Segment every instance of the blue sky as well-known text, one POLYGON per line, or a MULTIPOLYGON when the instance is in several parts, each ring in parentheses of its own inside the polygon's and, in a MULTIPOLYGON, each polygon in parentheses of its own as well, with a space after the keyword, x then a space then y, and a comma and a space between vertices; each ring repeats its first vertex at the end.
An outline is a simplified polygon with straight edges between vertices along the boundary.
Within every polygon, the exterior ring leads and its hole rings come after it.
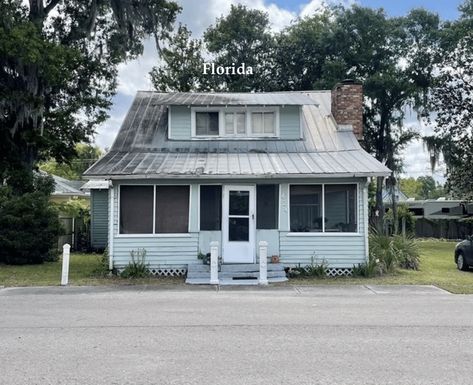
MULTIPOLYGON (((464 0, 324 0, 232 0, 175 0, 184 8, 178 18, 178 22, 186 24, 193 33, 193 37, 200 37, 205 29, 219 17, 228 13, 231 5, 239 3, 267 12, 273 30, 278 31, 290 24, 290 22, 298 17, 311 15, 325 2, 350 4, 355 3, 372 8, 384 8, 389 16, 401 16, 407 14, 413 7, 422 7, 438 13, 443 20, 454 19, 458 17, 458 7, 464 0)), ((146 41, 144 54, 136 60, 120 65, 118 80, 118 92, 114 99, 114 104, 110 112, 111 118, 99 128, 95 138, 96 144, 103 148, 110 148, 121 124, 137 90, 152 90, 148 74, 151 69, 157 63, 158 57, 153 41, 146 41)), ((421 142, 414 142, 404 153, 406 175, 416 177, 431 173, 428 159, 421 142)), ((406 120, 405 125, 414 126, 421 134, 429 134, 433 129, 417 121, 416 117, 411 115, 406 120)), ((434 176, 438 180, 443 180, 443 171, 440 167, 434 176)))
MULTIPOLYGON (((358 0, 355 2, 363 6, 375 8, 382 8, 391 16, 401 16, 407 14, 410 9, 418 7, 424 8, 436 12, 444 19, 450 20, 458 17, 457 7, 464 1, 458 0, 380 0, 358 0)), ((306 1, 280 0, 273 0, 274 3, 283 8, 295 11, 308 2, 306 1)))

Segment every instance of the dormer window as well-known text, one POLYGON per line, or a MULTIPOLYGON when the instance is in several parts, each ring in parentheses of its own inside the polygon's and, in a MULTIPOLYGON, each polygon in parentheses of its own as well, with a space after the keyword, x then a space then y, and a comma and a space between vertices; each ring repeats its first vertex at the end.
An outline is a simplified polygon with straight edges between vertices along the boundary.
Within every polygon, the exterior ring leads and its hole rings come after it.
POLYGON ((214 138, 217 137, 224 139, 234 138, 237 139, 248 139, 264 137, 278 137, 279 133, 279 107, 193 107, 191 116, 192 132, 192 136, 196 139, 214 138))
POLYGON ((196 136, 219 136, 219 111, 202 111, 200 112, 195 112, 195 132, 196 136))

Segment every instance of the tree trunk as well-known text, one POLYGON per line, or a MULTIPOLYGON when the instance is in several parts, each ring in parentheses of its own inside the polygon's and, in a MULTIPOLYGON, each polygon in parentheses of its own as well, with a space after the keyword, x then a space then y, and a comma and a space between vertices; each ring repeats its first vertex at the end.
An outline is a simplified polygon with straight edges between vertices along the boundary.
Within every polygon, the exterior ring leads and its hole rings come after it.
POLYGON ((384 177, 377 177, 376 182, 376 192, 375 213, 374 222, 377 230, 379 231, 377 232, 383 233, 384 231, 383 227, 384 209, 383 199, 382 194, 383 196, 383 191, 384 177))
POLYGON ((393 232, 396 236, 397 235, 399 231, 398 213, 397 206, 397 202, 395 190, 396 186, 396 179, 393 173, 390 178, 390 185, 392 204, 393 224, 393 232))

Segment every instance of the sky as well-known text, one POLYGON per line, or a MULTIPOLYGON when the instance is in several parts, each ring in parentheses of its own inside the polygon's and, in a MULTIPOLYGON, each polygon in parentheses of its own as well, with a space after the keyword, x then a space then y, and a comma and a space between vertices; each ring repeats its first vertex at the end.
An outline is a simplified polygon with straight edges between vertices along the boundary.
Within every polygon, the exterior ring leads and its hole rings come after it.
MULTIPOLYGON (((197 0, 175 0, 182 6, 182 12, 178 17, 177 21, 187 25, 192 32, 194 37, 200 37, 205 29, 210 25, 214 23, 216 18, 225 15, 229 12, 231 4, 241 3, 249 7, 259 9, 268 13, 272 29, 278 32, 298 17, 309 16, 322 6, 324 0, 197 0)), ((94 142, 102 148, 110 148, 129 107, 137 90, 152 90, 148 74, 152 67, 156 64, 158 56, 153 41, 146 41, 144 53, 140 58, 120 65, 119 69, 118 88, 108 120, 98 128, 94 142)), ((383 8, 389 16, 401 16, 407 14, 411 8, 421 7, 438 13, 443 20, 452 20, 458 17, 458 7, 463 0, 329 0, 347 5, 354 3, 373 8, 383 8)), ((429 158, 420 141, 411 143, 403 154, 405 167, 404 176, 416 177, 431 174, 429 158)), ((414 127, 422 134, 428 134, 433 130, 418 121, 414 113, 408 113, 404 125, 414 127)), ((443 168, 439 167, 433 175, 436 180, 444 182, 443 168)))

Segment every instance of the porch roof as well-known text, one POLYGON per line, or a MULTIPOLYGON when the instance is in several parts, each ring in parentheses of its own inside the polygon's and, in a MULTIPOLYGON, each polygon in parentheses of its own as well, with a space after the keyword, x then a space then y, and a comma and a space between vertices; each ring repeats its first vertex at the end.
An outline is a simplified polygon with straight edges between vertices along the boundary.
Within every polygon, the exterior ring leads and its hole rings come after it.
POLYGON ((97 163, 88 172, 88 177, 95 177, 116 179, 159 178, 193 178, 210 178, 214 177, 247 178, 342 177, 384 176, 390 174, 390 170, 366 152, 361 150, 316 152, 312 153, 207 153, 119 152, 110 152, 97 163))

